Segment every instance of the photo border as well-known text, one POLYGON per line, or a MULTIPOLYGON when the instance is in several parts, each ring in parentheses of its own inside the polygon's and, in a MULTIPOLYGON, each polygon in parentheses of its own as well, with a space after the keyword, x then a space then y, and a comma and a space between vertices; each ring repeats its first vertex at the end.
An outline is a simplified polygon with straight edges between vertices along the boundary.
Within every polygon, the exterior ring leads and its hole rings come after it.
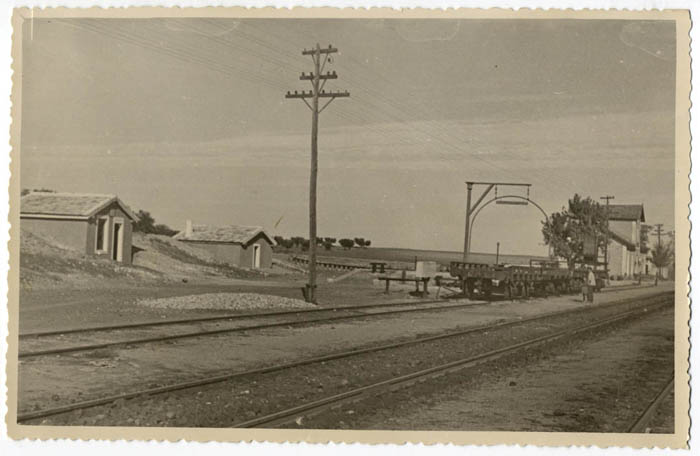
POLYGON ((54 439, 58 438, 114 440, 118 439, 137 440, 248 442, 252 441, 325 443, 330 442, 389 443, 402 444, 407 442, 429 444, 441 443, 491 445, 497 444, 559 446, 580 445, 606 447, 626 446, 635 448, 652 447, 686 448, 689 434, 689 307, 690 223, 688 219, 690 198, 689 184, 690 164, 690 15, 688 10, 639 11, 603 10, 561 10, 459 9, 439 10, 418 8, 398 10, 387 8, 357 9, 331 7, 280 9, 273 8, 213 7, 195 8, 161 7, 95 8, 19 8, 14 10, 12 18, 13 32, 12 52, 13 66, 10 184, 10 267, 8 278, 9 337, 6 369, 8 390, 6 424, 10 438, 54 439), (675 289, 675 434, 508 432, 432 431, 355 431, 321 430, 119 427, 53 426, 16 424, 18 381, 19 253, 20 137, 22 114, 22 86, 21 26, 26 21, 52 17, 95 18, 202 17, 261 18, 430 19, 572 19, 673 20, 676 24, 676 51, 675 196, 676 266, 675 289))

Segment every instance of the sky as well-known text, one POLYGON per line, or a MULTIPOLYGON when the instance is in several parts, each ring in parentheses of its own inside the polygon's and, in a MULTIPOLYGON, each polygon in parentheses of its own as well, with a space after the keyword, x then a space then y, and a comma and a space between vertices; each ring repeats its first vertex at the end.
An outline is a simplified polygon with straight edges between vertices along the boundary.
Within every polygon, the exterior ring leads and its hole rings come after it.
MULTIPOLYGON (((574 193, 595 198, 614 194, 616 204, 644 204, 647 222, 673 227, 674 168, 675 30, 673 22, 598 20, 400 20, 198 19, 45 19, 24 23, 20 165, 21 188, 50 188, 58 191, 117 194, 131 208, 147 210, 160 222, 182 230, 185 223, 261 225, 274 235, 308 235, 308 197, 311 113, 301 100, 285 100, 286 90, 310 89, 298 74, 312 70, 311 58, 300 53, 318 43, 339 48, 324 68, 339 75, 325 89, 350 90, 350 98, 338 98, 320 115, 318 223, 321 237, 364 237, 377 246, 460 251, 463 247, 467 180, 530 183, 530 197, 548 213, 560 210, 574 193)), ((472 251, 492 252, 499 241, 502 253, 546 255, 541 233, 543 215, 534 206, 488 205, 474 221, 472 251)), ((498 195, 528 196, 522 188, 497 187, 498 195)))

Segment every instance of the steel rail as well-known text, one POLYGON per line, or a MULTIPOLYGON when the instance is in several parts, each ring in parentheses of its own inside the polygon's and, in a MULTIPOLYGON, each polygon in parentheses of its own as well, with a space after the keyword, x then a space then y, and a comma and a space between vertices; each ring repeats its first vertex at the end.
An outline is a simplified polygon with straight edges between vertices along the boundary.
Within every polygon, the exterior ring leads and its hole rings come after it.
MULTIPOLYGON (((147 337, 110 342, 53 348, 18 353, 18 359, 72 353, 102 349, 162 342, 181 339, 212 336, 229 333, 294 326, 301 326, 307 324, 321 323, 363 318, 416 312, 439 311, 446 311, 486 304, 482 301, 477 301, 464 304, 438 306, 365 313, 359 313, 306 320, 278 322, 230 328, 222 328, 213 330, 147 337)), ((351 311, 357 307, 347 307, 342 311, 351 311)), ((413 305, 430 304, 434 302, 421 302, 413 305)), ((399 304, 393 306, 400 306, 409 304, 399 304)), ((374 306, 369 304, 366 308, 374 306)))
POLYGON ((471 303, 429 307, 425 307, 387 311, 363 313, 361 312, 348 315, 333 316, 329 317, 294 321, 286 321, 228 328, 222 328, 218 329, 148 337, 118 341, 53 348, 18 353, 18 359, 43 356, 72 353, 124 346, 140 345, 181 339, 203 337, 238 332, 275 328, 279 327, 300 326, 317 323, 333 322, 337 321, 417 312, 440 311, 446 311, 482 305, 480 301, 471 303))
MULTIPOLYGON (((368 304, 353 306, 343 306, 324 308, 302 309, 255 313, 247 314, 243 313, 191 318, 185 319, 149 321, 145 322, 77 328, 69 328, 56 330, 21 333, 17 336, 21 339, 47 337, 71 334, 128 329, 174 325, 216 321, 230 321, 244 319, 251 319, 300 314, 327 312, 352 311, 358 309, 379 308, 442 303, 449 299, 436 299, 416 302, 407 301, 392 303, 368 304)), ((601 292, 605 293, 610 292, 649 288, 654 286, 622 286, 618 287, 604 288, 601 292)), ((477 301, 483 304, 489 302, 484 300, 477 301)))
POLYGON ((654 416, 661 404, 671 391, 674 385, 674 375, 668 381, 664 387, 647 406, 641 415, 627 430, 628 433, 645 433, 648 425, 654 416))
POLYGON ((246 314, 242 313, 184 319, 170 320, 161 320, 115 325, 110 325, 80 328, 66 328, 68 329, 25 333, 19 334, 19 338, 40 337, 55 336, 69 334, 138 328, 145 327, 149 327, 217 321, 260 318, 289 315, 294 314, 302 314, 324 312, 345 311, 357 309, 390 307, 392 306, 430 304, 445 302, 445 299, 437 299, 417 302, 405 302, 373 304, 367 304, 355 306, 344 306, 325 308, 303 309, 289 310, 246 314))
POLYGON ((553 334, 542 336, 474 356, 436 366, 371 384, 321 399, 283 410, 257 418, 239 423, 232 426, 238 428, 250 428, 265 425, 271 426, 283 424, 310 412, 318 413, 347 402, 355 400, 370 393, 412 384, 419 380, 431 378, 443 374, 476 366, 483 363, 493 361, 507 355, 545 343, 612 324, 640 313, 640 308, 632 310, 599 321, 560 331, 553 334))
POLYGON ((76 410, 91 408, 112 403, 119 400, 125 400, 143 396, 151 396, 219 383, 230 380, 247 376, 275 372, 297 367, 371 353, 465 335, 485 330, 489 331, 559 316, 579 313, 593 309, 603 309, 626 305, 640 299, 644 301, 672 298, 673 292, 662 293, 597 305, 551 312, 531 317, 492 324, 488 324, 456 331, 446 332, 442 334, 413 339, 406 341, 397 342, 361 349, 354 349, 342 352, 329 354, 276 365, 239 372, 235 372, 179 383, 129 392, 76 402, 62 406, 18 414, 17 419, 18 423, 30 420, 52 416, 76 410))

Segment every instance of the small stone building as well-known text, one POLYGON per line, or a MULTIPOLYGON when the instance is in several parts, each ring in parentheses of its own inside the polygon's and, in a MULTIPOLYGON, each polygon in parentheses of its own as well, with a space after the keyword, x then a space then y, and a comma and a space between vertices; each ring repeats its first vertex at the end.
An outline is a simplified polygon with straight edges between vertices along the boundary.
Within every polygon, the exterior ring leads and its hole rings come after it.
POLYGON ((238 267, 251 269, 272 268, 272 247, 275 243, 262 227, 233 225, 222 226, 192 225, 191 221, 187 221, 185 230, 175 235, 174 239, 184 242, 194 247, 200 248, 211 254, 217 261, 238 267))
POLYGON ((121 263, 130 264, 132 260, 132 223, 139 220, 131 211, 116 195, 39 192, 32 192, 22 197, 20 203, 20 227, 38 235, 50 238, 65 247, 74 249, 93 256, 108 258, 121 263))

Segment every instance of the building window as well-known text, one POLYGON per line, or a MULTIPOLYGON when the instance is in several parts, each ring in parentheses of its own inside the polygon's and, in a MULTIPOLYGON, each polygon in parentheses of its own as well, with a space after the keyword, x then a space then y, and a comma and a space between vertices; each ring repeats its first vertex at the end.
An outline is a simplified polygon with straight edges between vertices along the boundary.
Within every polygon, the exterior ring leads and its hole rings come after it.
POLYGON ((101 252, 107 251, 107 235, 108 217, 102 217, 97 220, 96 233, 96 251, 101 252))

